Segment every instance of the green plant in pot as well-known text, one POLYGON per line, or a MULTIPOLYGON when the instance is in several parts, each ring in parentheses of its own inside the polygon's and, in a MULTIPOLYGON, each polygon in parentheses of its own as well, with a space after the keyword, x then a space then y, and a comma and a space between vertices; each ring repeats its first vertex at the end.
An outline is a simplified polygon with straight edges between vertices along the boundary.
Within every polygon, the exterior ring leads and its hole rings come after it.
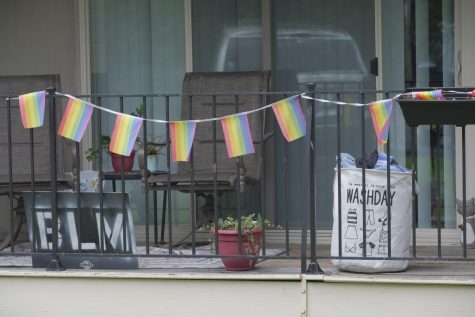
MULTIPOLYGON (((159 170, 158 166, 159 160, 160 155, 162 155, 161 150, 164 148, 165 144, 160 141, 160 138, 153 138, 147 142, 147 152, 146 150, 147 157, 147 169, 152 172, 159 170)), ((139 144, 138 149, 138 159, 139 167, 141 170, 145 169, 144 158, 145 158, 144 153, 144 143, 139 140, 136 142, 139 144)))
POLYGON ((212 224, 210 229, 212 246, 212 250, 215 250, 216 227, 217 228, 217 243, 219 255, 224 256, 221 258, 226 270, 233 271, 238 271, 253 270, 257 261, 253 256, 258 256, 261 248, 262 234, 262 226, 263 222, 261 217, 251 213, 250 215, 241 217, 241 232, 239 232, 238 219, 230 216, 224 219, 219 218, 217 226, 212 224), (243 257, 224 257, 227 256, 237 256, 240 255, 243 257), (241 238, 241 250, 239 243, 241 238))
MULTIPOLYGON (((158 170, 158 164, 160 152, 165 145, 162 141, 160 137, 150 138, 152 139, 147 138, 147 147, 146 151, 147 157, 147 169, 152 172, 158 170)), ((138 146, 137 155, 138 153, 138 163, 141 170, 145 170, 144 157, 145 159, 144 152, 145 152, 144 148, 145 146, 143 141, 138 137, 136 143, 138 146)), ((144 104, 139 104, 136 109, 130 114, 139 117, 144 117, 144 104)))
POLYGON ((148 170, 153 171, 157 171, 158 169, 158 162, 160 150, 160 147, 155 145, 149 144, 147 146, 147 164, 148 170))
POLYGON ((108 154, 109 152, 108 150, 110 141, 110 137, 108 136, 102 135, 101 138, 101 143, 100 147, 96 148, 90 148, 85 152, 86 158, 88 161, 93 162, 97 161, 99 157, 99 151, 103 151, 103 152, 108 154))

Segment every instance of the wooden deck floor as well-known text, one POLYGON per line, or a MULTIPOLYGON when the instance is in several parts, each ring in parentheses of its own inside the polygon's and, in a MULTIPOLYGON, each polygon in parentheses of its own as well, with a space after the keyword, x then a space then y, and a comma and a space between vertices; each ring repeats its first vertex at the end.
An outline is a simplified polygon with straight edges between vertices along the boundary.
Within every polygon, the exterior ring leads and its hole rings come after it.
MULTIPOLYGON (((388 282, 407 283, 464 284, 475 285, 475 249, 466 249, 471 260, 459 261, 454 260, 448 261, 438 259, 418 261, 409 261, 409 268, 403 272, 393 273, 364 274, 338 271, 332 264, 330 259, 324 258, 329 256, 329 246, 319 246, 318 256, 323 258, 318 259, 318 263, 324 272, 324 275, 308 275, 304 278, 336 282, 388 282)), ((187 259, 173 258, 172 262, 162 265, 166 262, 155 262, 155 265, 149 265, 136 270, 122 271, 92 270, 88 272, 83 270, 69 270, 61 274, 87 276, 91 274, 121 277, 133 276, 137 277, 158 276, 171 276, 184 279, 190 278, 233 279, 255 279, 264 280, 268 279, 297 280, 302 279, 300 259, 282 258, 276 259, 267 259, 258 263, 255 271, 243 272, 227 272, 218 262, 203 262, 203 267, 188 264, 187 259)), ((44 269, 32 268, 28 262, 28 257, 8 258, 9 263, 5 262, 8 257, 0 256, 0 276, 47 274, 44 269)), ((456 246, 442 248, 443 257, 456 257, 461 255, 461 248, 456 246)), ((417 256, 437 256, 437 247, 418 247, 417 256)), ((299 245, 292 245, 289 256, 297 256, 300 251, 299 245)), ((157 260, 157 258, 149 258, 143 257, 143 260, 157 260)), ((307 260, 306 267, 311 263, 307 260)), ((160 257, 160 261, 167 260, 160 257)))
MULTIPOLYGON (((385 279, 404 281, 449 281, 457 282, 470 281, 475 284, 475 249, 466 249, 468 260, 462 260, 464 251, 459 242, 459 231, 444 231, 442 236, 441 259, 438 254, 436 230, 426 231, 419 229, 417 242, 418 246, 416 252, 417 257, 424 257, 428 259, 410 261, 407 271, 396 273, 365 274, 342 272, 337 270, 328 258, 330 254, 330 231, 320 231, 317 238, 317 252, 318 262, 324 273, 324 278, 328 280, 344 280, 349 279, 362 280, 387 280, 385 279)), ((280 259, 268 259, 259 263, 254 271, 237 273, 225 271, 218 259, 195 261, 188 258, 158 258, 139 257, 140 269, 133 272, 121 272, 116 275, 132 274, 145 275, 151 274, 191 276, 203 275, 225 278, 248 276, 248 278, 267 278, 274 277, 297 279, 301 279, 301 259, 287 259, 284 253, 280 259)), ((41 273, 45 269, 35 269, 31 267, 31 257, 26 256, 16 257, 0 256, 0 274, 8 272, 36 272, 41 273)), ((267 246, 268 250, 282 250, 286 247, 281 238, 274 240, 270 231, 267 246)), ((300 245, 296 242, 301 240, 297 232, 290 245, 289 256, 300 257, 300 245)), ((29 252, 28 247, 19 247, 16 251, 29 252)), ((144 246, 138 247, 143 254, 144 246)), ((310 249, 307 249, 307 256, 310 257, 310 249)), ((158 252, 158 249, 153 249, 152 254, 158 252)), ((8 252, 9 248, 3 251, 8 252)))

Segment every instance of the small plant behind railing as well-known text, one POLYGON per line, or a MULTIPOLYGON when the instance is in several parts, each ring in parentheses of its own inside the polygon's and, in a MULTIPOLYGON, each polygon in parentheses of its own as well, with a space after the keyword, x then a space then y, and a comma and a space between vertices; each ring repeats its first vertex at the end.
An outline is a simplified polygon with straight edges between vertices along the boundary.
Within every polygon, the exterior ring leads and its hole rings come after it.
MULTIPOLYGON (((105 135, 101 135, 101 145, 94 147, 92 147, 86 150, 85 155, 86 159, 91 162, 96 162, 99 157, 99 151, 102 151, 107 156, 111 156, 114 169, 117 172, 121 170, 120 165, 121 167, 120 160, 121 156, 120 155, 109 152, 109 145, 112 137, 105 135)), ((161 150, 165 145, 159 137, 156 137, 149 140, 147 146, 147 156, 152 158, 159 156, 161 150)), ((125 160, 125 165, 124 170, 129 172, 132 168, 136 150, 137 151, 143 150, 144 146, 144 142, 139 136, 136 139, 134 148, 130 156, 124 156, 125 160)), ((144 108, 143 104, 139 104, 130 114, 137 117, 142 117, 144 112, 144 108)), ((155 158, 156 162, 159 158, 155 158)), ((158 164, 154 164, 155 166, 158 164)))
POLYGON ((210 230, 210 242, 211 252, 216 252, 216 229, 217 227, 218 245, 218 250, 226 270, 253 270, 257 261, 255 257, 259 255, 261 247, 262 228, 263 224, 267 227, 272 227, 269 221, 265 220, 259 215, 252 214, 245 216, 241 216, 241 232, 239 232, 239 219, 231 216, 219 219, 217 225, 211 223, 210 230), (233 257, 226 257, 224 256, 235 256, 233 257), (235 257, 240 255, 243 257, 235 257))
POLYGON ((101 139, 101 143, 100 147, 96 148, 90 148, 85 152, 86 158, 88 161, 92 162, 98 160, 100 150, 106 153, 110 153, 108 152, 110 141, 110 137, 102 134, 101 139))

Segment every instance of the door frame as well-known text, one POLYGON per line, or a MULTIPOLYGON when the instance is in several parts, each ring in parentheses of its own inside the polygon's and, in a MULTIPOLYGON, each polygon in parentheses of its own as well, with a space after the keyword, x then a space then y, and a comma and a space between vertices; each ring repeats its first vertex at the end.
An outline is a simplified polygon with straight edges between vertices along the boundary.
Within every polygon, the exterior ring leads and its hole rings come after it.
MULTIPOLYGON (((454 71, 456 87, 464 87, 475 86, 475 65, 472 60, 475 55, 475 44, 473 40, 472 30, 475 29, 475 20, 472 18, 475 13, 475 2, 464 0, 454 0, 454 18, 455 52, 454 57, 455 73, 454 71)), ((475 139, 475 127, 473 126, 466 126, 466 161, 471 163, 475 158, 475 147, 470 145, 475 139)), ((456 199, 462 199, 462 168, 461 163, 456 165, 456 185, 456 199)), ((456 162, 462 162, 462 133, 461 128, 456 128, 456 162)), ((475 179, 467 177, 466 182, 467 199, 475 195, 475 179)), ((472 175, 475 173, 475 166, 472 164, 466 164, 466 175, 472 175)))

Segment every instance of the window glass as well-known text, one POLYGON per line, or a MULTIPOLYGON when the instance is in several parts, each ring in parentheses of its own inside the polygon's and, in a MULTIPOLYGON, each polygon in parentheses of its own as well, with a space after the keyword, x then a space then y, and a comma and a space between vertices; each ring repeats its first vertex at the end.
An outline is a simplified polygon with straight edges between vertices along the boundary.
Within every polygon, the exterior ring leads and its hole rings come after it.
MULTIPOLYGON (((109 94, 134 94, 173 93, 180 92, 185 71, 184 1, 170 0, 139 0, 133 1, 115 0, 90 1, 90 25, 91 79, 92 93, 109 94)), ((144 202, 140 181, 126 181, 126 189, 130 196, 131 206, 134 213, 135 224, 144 224, 144 202)), ((173 195, 172 202, 178 209, 174 216, 174 221, 186 221, 189 217, 189 209, 186 205, 187 200, 181 198, 177 195, 173 195)), ((149 117, 163 119, 165 115, 164 99, 155 98, 147 101, 149 117)), ((166 125, 148 124, 148 139, 164 138, 166 125)), ((110 136, 116 116, 105 113, 101 116, 102 122, 102 134, 110 136)), ((124 113, 132 113, 142 102, 142 98, 125 98, 124 103, 124 113)), ((102 105, 119 111, 119 98, 103 98, 102 105)), ((179 98, 171 98, 171 117, 178 118, 180 102, 179 98)), ((110 158, 104 158, 104 170, 111 170, 110 158)), ((166 165, 166 159, 160 159, 159 165, 163 170, 166 165)), ((135 158, 134 170, 138 170, 138 162, 135 158)), ((106 190, 111 190, 111 184, 106 184, 106 190)), ((138 134, 142 137, 142 131, 138 134)))
POLYGON ((261 40, 262 36, 261 27, 261 8, 260 1, 250 0, 201 0, 192 2, 193 44, 193 71, 246 71, 261 70, 261 40))
MULTIPOLYGON (((314 1, 308 0, 287 1, 277 0, 273 2, 274 59, 273 64, 275 90, 280 91, 307 90, 307 83, 315 83, 318 90, 342 91, 347 90, 375 90, 375 76, 370 73, 370 61, 375 57, 374 14, 374 1, 370 0, 361 1, 323 0, 314 1)), ((332 185, 337 152, 337 107, 333 104, 317 104, 316 109, 315 136, 316 155, 315 164, 317 224, 321 227, 330 227, 332 223, 331 213, 333 202, 329 197, 333 197, 332 185)), ((306 149, 303 140, 287 143, 277 131, 275 152, 277 193, 276 201, 278 221, 283 223, 286 211, 290 216, 290 223, 295 226, 300 223, 300 211, 306 206, 305 192, 302 188, 302 179, 309 174, 302 169, 306 149), (284 192, 286 183, 289 189, 286 196, 284 192)), ((342 145, 341 150, 355 156, 361 156, 362 141, 362 129, 365 134, 365 149, 367 154, 376 149, 376 140, 369 111, 365 111, 363 124, 361 118, 361 108, 345 106, 342 110, 341 120, 342 130, 342 145)), ((355 93, 340 96, 342 101, 361 102, 361 94, 355 93)), ((336 99, 335 93, 320 94, 320 98, 336 99)), ((375 93, 365 94, 365 102, 375 100, 375 93)))

